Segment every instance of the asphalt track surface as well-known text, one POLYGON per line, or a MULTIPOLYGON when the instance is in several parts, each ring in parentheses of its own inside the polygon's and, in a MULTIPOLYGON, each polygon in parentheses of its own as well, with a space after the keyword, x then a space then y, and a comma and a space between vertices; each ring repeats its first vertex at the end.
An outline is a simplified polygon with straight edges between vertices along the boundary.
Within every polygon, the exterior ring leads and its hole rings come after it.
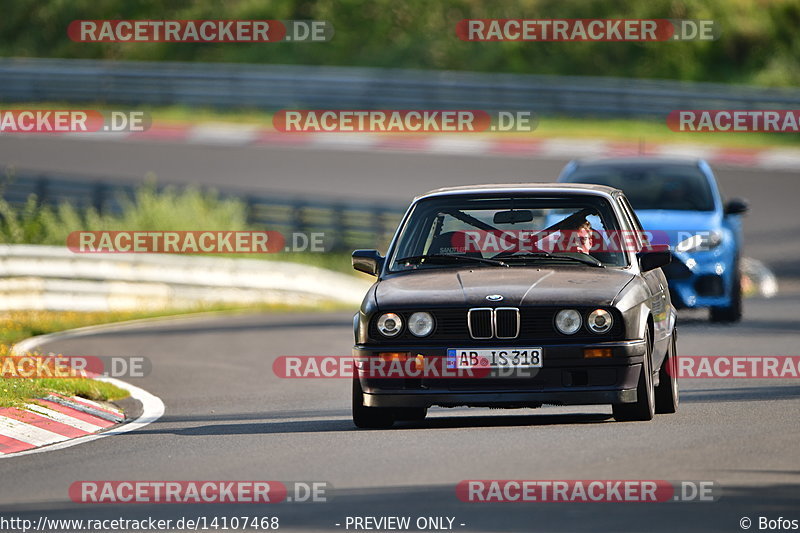
MULTIPOLYGON (((140 430, 60 450, 0 461, 0 516, 65 518, 279 516, 282 530, 343 531, 347 516, 455 516, 456 531, 741 531, 740 518, 749 517, 757 531, 759 517, 800 519, 800 422, 800 387, 797 380, 683 379, 680 413, 657 416, 653 422, 617 423, 610 418, 610 407, 546 407, 536 410, 433 409, 425 422, 399 424, 394 430, 355 430, 349 416, 349 381, 343 379, 287 380, 273 376, 271 362, 280 355, 347 355, 352 344, 351 312, 319 314, 249 315, 179 321, 64 340, 46 347, 66 354, 147 356, 154 363, 151 376, 129 381, 162 398, 167 411, 160 420, 140 430), (72 504, 67 488, 77 480, 232 480, 328 481, 334 488, 328 503, 283 503, 271 505, 72 504), (687 503, 463 503, 456 498, 455 484, 467 479, 635 479, 715 481, 723 490, 719 501, 687 503)), ((404 204, 415 194, 437 186, 469 183, 552 179, 565 161, 462 156, 343 152, 296 149, 208 147, 146 143, 116 143, 54 139, 25 140, 0 137, 0 162, 21 167, 136 177, 153 170, 164 183, 200 182, 254 190, 345 195, 404 204)), ((683 355, 798 355, 800 254, 797 173, 722 169, 718 172, 725 194, 749 198, 753 211, 746 221, 746 254, 767 263, 777 275, 781 290, 777 298, 747 300, 743 322, 737 326, 709 325, 698 312, 681 314, 679 352, 683 355)))

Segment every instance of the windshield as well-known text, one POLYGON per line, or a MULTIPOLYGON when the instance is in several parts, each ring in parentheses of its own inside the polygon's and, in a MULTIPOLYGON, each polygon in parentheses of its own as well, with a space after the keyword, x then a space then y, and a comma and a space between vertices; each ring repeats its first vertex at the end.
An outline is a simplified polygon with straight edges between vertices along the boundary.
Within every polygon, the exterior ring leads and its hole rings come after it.
POLYGON ((608 185, 623 191, 635 210, 675 210, 714 211, 713 195, 707 179, 697 167, 688 165, 663 164, 659 165, 623 165, 617 166, 605 165, 582 165, 563 180, 567 182, 608 185))
POLYGON ((591 243, 591 234, 619 230, 613 209, 605 199, 593 196, 543 198, 519 197, 510 198, 462 197, 432 198, 418 202, 403 226, 390 260, 390 272, 402 271, 425 268, 482 267, 515 267, 536 264, 558 265, 627 266, 627 259, 624 252, 592 249, 586 242, 591 243))

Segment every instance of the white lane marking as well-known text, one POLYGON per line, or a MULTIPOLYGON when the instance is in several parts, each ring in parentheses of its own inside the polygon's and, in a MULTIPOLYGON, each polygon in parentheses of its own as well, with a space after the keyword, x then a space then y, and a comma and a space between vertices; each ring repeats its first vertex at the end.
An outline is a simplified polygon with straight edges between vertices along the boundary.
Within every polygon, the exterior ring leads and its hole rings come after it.
POLYGON ((357 150, 365 148, 370 148, 375 146, 382 140, 377 134, 363 133, 342 133, 330 132, 326 133, 316 133, 311 136, 310 143, 313 147, 326 148, 352 149, 357 150))
POLYGON ((757 154, 757 159, 756 166, 771 169, 795 169, 800 168, 800 150, 790 149, 769 149, 764 150, 757 154))
POLYGON ((692 144, 659 144, 651 147, 646 145, 647 151, 660 156, 672 156, 707 159, 714 158, 717 152, 717 148, 702 145, 692 144))
POLYGON ((473 154, 478 155, 488 153, 493 144, 488 138, 478 138, 466 136, 462 137, 458 137, 453 135, 442 135, 440 136, 428 136, 427 148, 423 150, 424 152, 435 153, 462 154, 473 154))
POLYGON ((255 126, 242 125, 219 123, 207 123, 194 126, 189 129, 187 141, 200 144, 239 145, 245 145, 255 142, 259 135, 259 129, 255 126))
POLYGON ((91 433, 93 433, 104 429, 103 427, 75 418, 63 413, 35 404, 30 403, 25 406, 27 410, 40 414, 60 423, 91 433))
POLYGON ((0 432, 5 436, 24 442, 38 446, 42 446, 62 441, 70 438, 5 416, 0 416, 0 432))
POLYGON ((607 155, 612 147, 610 141, 600 140, 556 138, 554 139, 547 139, 543 141, 537 154, 539 156, 545 156, 590 157, 607 155))
POLYGON ((22 455, 40 453, 63 449, 112 435, 118 435, 139 429, 159 419, 164 414, 165 406, 160 398, 142 389, 117 379, 111 378, 96 378, 100 381, 107 382, 129 391, 131 396, 142 404, 142 415, 131 422, 124 424, 102 433, 97 433, 69 440, 45 447, 8 454, 0 454, 0 459, 10 458, 22 455))

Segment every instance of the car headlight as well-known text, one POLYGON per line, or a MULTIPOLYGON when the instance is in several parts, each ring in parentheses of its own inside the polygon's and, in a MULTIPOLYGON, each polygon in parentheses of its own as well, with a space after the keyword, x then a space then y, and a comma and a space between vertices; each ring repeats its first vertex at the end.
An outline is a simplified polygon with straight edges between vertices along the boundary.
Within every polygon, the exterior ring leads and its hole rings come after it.
POLYGON ((402 319, 396 313, 384 313, 378 318, 377 327, 381 334, 387 337, 393 337, 399 334, 402 329, 402 319))
POLYGON ((608 311, 601 309, 596 309, 589 314, 587 324, 590 330, 595 333, 605 333, 610 330, 613 323, 612 315, 608 311))
POLYGON ((573 309, 565 309, 558 312, 555 319, 555 323, 558 330, 562 333, 567 335, 571 335, 575 333, 580 329, 582 322, 581 316, 579 312, 573 309))
POLYGON ((709 231, 696 234, 681 241, 675 246, 675 250, 679 252, 706 251, 711 250, 719 246, 722 240, 722 234, 718 231, 709 231))
POLYGON ((434 328, 434 321, 432 315, 427 312, 415 312, 409 317, 408 328, 412 334, 418 337, 424 337, 430 335, 434 328))

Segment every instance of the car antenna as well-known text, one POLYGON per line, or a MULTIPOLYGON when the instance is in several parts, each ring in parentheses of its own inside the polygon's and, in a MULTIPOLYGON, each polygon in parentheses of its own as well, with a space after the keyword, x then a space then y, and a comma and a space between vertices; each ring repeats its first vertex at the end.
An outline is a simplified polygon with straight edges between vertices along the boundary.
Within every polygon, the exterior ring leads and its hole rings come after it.
POLYGON ((645 142, 643 137, 640 137, 639 142, 639 154, 640 156, 644 155, 645 149, 645 142))

